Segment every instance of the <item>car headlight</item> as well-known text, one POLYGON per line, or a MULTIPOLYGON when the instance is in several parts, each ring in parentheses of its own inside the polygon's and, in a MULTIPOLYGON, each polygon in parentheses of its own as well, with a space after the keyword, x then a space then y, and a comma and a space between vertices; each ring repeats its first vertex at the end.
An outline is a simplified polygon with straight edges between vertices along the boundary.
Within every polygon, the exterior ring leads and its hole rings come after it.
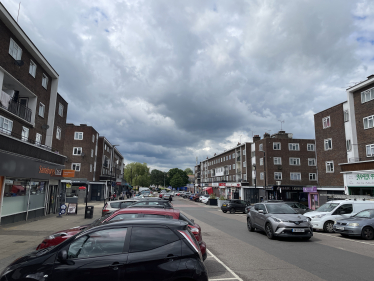
POLYGON ((277 222, 283 222, 283 220, 275 217, 273 217, 271 218, 277 222))
POLYGON ((320 214, 322 215, 317 215, 311 218, 321 218, 327 214, 320 214))
POLYGON ((337 224, 337 221, 334 221, 334 224, 337 224))
POLYGON ((349 223, 348 226, 358 227, 359 225, 359 223, 349 223))
POLYGON ((55 237, 65 236, 68 234, 66 233, 62 232, 60 233, 56 233, 51 235, 45 238, 51 240, 57 238, 55 237))

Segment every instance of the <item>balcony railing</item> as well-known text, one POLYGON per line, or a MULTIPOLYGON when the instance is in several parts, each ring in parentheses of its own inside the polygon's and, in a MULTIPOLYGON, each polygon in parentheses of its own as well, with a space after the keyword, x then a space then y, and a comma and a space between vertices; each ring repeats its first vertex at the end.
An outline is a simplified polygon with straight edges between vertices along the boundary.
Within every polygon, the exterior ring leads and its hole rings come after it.
POLYGON ((374 160, 371 158, 349 158, 348 161, 348 163, 354 163, 362 161, 374 160))
MULTIPOLYGON (((32 110, 25 106, 20 104, 20 102, 16 102, 12 100, 10 100, 8 105, 3 105, 5 104, 0 103, 0 107, 16 115, 29 122, 31 122, 32 110)), ((0 92, 0 95, 6 95, 8 94, 4 93, 0 92)))

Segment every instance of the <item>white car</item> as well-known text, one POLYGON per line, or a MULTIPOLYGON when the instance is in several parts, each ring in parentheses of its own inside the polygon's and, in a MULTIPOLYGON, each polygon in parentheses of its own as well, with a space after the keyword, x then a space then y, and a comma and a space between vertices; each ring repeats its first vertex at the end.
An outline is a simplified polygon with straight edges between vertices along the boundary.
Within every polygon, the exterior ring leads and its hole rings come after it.
POLYGON ((208 198, 209 200, 209 195, 203 195, 199 197, 199 202, 202 202, 203 199, 208 198))
POLYGON ((209 198, 209 195, 208 197, 202 196, 201 202, 205 204, 208 202, 209 198))
POLYGON ((108 201, 105 205, 102 210, 102 216, 103 216, 110 212, 113 212, 119 209, 124 208, 125 208, 138 201, 140 201, 136 199, 125 199, 127 200, 122 200, 108 201))

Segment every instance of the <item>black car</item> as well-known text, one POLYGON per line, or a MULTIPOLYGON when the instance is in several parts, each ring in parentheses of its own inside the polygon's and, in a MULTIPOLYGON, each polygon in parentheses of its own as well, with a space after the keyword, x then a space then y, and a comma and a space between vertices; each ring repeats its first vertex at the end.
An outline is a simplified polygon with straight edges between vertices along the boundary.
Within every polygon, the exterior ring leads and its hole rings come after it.
POLYGON ((250 205, 250 203, 242 200, 236 199, 230 199, 232 200, 227 200, 222 203, 221 209, 225 214, 228 210, 231 213, 239 212, 246 213, 245 211, 246 206, 250 205))
POLYGON ((0 275, 0 281, 27 280, 82 281, 86 280, 93 281, 112 280, 149 280, 151 275, 153 280, 195 280, 208 281, 206 268, 203 262, 199 246, 193 235, 190 231, 186 222, 175 220, 159 219, 161 220, 140 220, 124 221, 106 224, 91 228, 76 235, 56 246, 32 252, 14 261, 0 275))
POLYGON ((138 201, 127 207, 130 208, 158 208, 173 209, 173 205, 167 200, 163 200, 162 198, 152 198, 154 199, 142 200, 138 201))

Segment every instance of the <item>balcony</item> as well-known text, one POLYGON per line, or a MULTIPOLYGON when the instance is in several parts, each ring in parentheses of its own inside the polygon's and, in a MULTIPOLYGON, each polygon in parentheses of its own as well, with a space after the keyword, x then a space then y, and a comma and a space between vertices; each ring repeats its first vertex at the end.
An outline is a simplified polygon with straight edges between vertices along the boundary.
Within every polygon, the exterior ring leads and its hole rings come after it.
POLYGON ((11 100, 7 108, 1 104, 0 106, 4 109, 6 109, 10 112, 27 121, 31 123, 32 110, 27 107, 23 105, 19 102, 14 102, 16 101, 11 100))
POLYGON ((240 160, 241 162, 241 157, 239 155, 237 158, 238 163, 240 160))

